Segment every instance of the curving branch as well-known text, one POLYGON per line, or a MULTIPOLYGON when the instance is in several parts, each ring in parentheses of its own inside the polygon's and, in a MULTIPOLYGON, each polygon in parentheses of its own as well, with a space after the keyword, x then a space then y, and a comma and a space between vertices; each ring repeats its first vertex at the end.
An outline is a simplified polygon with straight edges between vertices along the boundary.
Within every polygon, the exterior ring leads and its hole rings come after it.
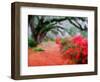
POLYGON ((68 19, 69 22, 77 28, 83 31, 87 31, 87 29, 86 24, 84 28, 82 28, 82 25, 75 19, 71 20, 73 19, 68 19), (74 22, 73 23, 73 21, 74 21, 74 22))

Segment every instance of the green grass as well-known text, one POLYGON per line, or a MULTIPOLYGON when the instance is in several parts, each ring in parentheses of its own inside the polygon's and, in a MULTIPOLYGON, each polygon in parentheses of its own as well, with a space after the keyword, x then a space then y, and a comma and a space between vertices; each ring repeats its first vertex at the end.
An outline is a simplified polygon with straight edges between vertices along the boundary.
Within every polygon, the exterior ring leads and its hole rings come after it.
POLYGON ((28 39, 28 46, 32 48, 32 47, 36 47, 37 46, 37 42, 35 41, 30 37, 28 39))
POLYGON ((31 50, 38 51, 44 51, 44 49, 40 48, 34 48, 31 50))

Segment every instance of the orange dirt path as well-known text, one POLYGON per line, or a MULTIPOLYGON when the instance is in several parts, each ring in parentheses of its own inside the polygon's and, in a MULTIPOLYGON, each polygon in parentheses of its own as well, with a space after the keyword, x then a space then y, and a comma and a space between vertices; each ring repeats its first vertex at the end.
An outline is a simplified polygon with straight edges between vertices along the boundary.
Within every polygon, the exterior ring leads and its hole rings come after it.
POLYGON ((28 66, 42 66, 57 65, 61 65, 70 64, 74 64, 72 62, 65 58, 63 56, 60 51, 60 46, 57 44, 53 42, 46 42, 44 43, 40 43, 42 44, 38 45, 39 48, 43 48, 45 50, 43 51, 35 51, 31 49, 33 48, 29 48, 28 51, 28 66))

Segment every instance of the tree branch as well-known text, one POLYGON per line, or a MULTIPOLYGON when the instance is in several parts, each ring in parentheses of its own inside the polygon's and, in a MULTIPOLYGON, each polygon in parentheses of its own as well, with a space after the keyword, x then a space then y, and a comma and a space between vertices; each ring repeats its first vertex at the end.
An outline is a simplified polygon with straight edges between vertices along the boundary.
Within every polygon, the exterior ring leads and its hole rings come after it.
POLYGON ((74 20, 74 22, 70 19, 67 20, 73 25, 74 25, 75 27, 83 31, 83 32, 84 30, 87 31, 87 29, 86 28, 82 28, 81 24, 78 23, 77 20, 73 19, 74 20), (77 24, 73 23, 76 22, 77 24), (77 24, 78 24, 78 25, 77 24))
POLYGON ((60 22, 68 19, 68 17, 64 17, 64 18, 57 19, 57 18, 49 20, 50 21, 45 21, 44 24, 46 24, 46 25, 52 22, 60 22))

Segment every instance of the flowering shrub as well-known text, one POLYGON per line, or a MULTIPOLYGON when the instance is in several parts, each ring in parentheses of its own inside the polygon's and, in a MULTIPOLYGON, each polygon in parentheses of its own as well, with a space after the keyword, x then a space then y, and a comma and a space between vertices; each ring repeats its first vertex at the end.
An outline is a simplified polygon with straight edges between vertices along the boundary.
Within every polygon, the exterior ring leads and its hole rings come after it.
POLYGON ((78 36, 74 36, 73 38, 65 40, 66 41, 62 43, 62 50, 64 54, 64 57, 73 61, 75 62, 73 63, 82 64, 86 64, 87 62, 88 50, 88 46, 87 39, 81 36, 82 35, 76 35, 78 36))

